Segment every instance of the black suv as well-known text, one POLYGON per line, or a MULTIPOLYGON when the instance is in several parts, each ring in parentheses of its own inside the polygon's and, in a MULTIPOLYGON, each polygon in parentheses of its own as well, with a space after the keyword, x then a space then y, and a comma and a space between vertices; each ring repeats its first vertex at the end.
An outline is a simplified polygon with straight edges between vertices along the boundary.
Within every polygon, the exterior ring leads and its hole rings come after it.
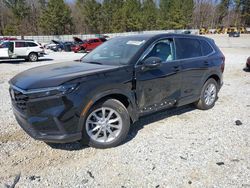
POLYGON ((222 75, 224 70, 224 56, 212 40, 204 37, 188 35, 172 34, 159 34, 157 35, 139 35, 115 38, 104 43, 83 58, 81 63, 74 62, 70 63, 58 63, 30 69, 19 74, 10 80, 10 93, 15 117, 23 129, 33 138, 47 142, 61 143, 81 140, 91 146, 99 148, 115 147, 126 138, 131 123, 135 122, 141 116, 164 109, 181 106, 186 104, 193 103, 200 109, 205 110, 212 108, 216 101, 218 92, 222 85, 223 81, 222 75))

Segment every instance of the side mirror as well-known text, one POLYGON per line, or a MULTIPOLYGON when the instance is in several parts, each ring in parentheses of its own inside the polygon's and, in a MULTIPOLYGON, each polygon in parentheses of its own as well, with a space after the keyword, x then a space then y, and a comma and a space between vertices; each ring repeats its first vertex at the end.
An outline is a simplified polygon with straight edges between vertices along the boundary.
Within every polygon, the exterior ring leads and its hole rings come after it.
POLYGON ((160 66, 162 62, 162 60, 160 58, 156 57, 150 57, 144 60, 143 61, 143 65, 146 67, 151 68, 155 68, 160 66))

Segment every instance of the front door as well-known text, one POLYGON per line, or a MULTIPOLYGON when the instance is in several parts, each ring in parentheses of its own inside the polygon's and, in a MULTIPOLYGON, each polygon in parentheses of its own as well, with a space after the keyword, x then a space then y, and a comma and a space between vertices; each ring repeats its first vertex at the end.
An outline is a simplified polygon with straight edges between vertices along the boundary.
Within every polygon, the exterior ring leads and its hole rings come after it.
POLYGON ((172 106, 176 103, 180 96, 181 91, 180 90, 180 75, 179 73, 180 69, 179 62, 175 60, 175 49, 173 39, 166 38, 168 39, 163 39, 156 42, 150 49, 148 53, 146 52, 145 58, 142 59, 136 67, 136 92, 138 104, 139 108, 141 112, 148 112, 163 108, 172 106), (145 68, 142 61, 150 57, 158 57, 163 61, 159 67, 151 68, 145 68))

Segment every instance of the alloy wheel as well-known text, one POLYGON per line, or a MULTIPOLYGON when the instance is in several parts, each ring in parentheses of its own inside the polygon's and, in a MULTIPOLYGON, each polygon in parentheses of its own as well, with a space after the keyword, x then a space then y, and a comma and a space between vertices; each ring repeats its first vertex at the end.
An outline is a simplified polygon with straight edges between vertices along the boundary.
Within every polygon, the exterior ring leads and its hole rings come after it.
POLYGON ((93 141, 105 143, 111 142, 116 139, 119 135, 121 131, 122 127, 122 121, 121 117, 117 111, 108 107, 102 107, 93 111, 88 117, 86 121, 86 127, 87 133, 93 141))

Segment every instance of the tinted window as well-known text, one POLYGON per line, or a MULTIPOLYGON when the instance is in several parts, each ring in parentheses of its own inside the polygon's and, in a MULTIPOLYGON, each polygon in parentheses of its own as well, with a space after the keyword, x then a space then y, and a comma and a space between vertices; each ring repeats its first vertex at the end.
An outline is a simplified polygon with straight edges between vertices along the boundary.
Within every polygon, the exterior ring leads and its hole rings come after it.
POLYGON ((166 40, 162 40, 156 43, 152 49, 146 57, 145 59, 149 57, 156 57, 160 58, 163 62, 168 61, 174 60, 173 47, 173 40, 169 39, 164 39, 166 40))
POLYGON ((89 43, 94 43, 94 40, 89 40, 89 43))
POLYGON ((207 41, 203 40, 199 41, 201 42, 202 50, 203 55, 207 55, 212 53, 213 52, 213 48, 209 45, 207 41))
POLYGON ((15 42, 15 46, 16 48, 20 48, 25 47, 25 42, 15 42))
POLYGON ((39 46, 35 43, 31 42, 27 42, 26 45, 30 47, 34 47, 39 46))
POLYGON ((182 59, 198 57, 202 56, 201 46, 199 40, 195 39, 183 38, 177 38, 175 39, 176 43, 176 51, 177 59, 182 59))

